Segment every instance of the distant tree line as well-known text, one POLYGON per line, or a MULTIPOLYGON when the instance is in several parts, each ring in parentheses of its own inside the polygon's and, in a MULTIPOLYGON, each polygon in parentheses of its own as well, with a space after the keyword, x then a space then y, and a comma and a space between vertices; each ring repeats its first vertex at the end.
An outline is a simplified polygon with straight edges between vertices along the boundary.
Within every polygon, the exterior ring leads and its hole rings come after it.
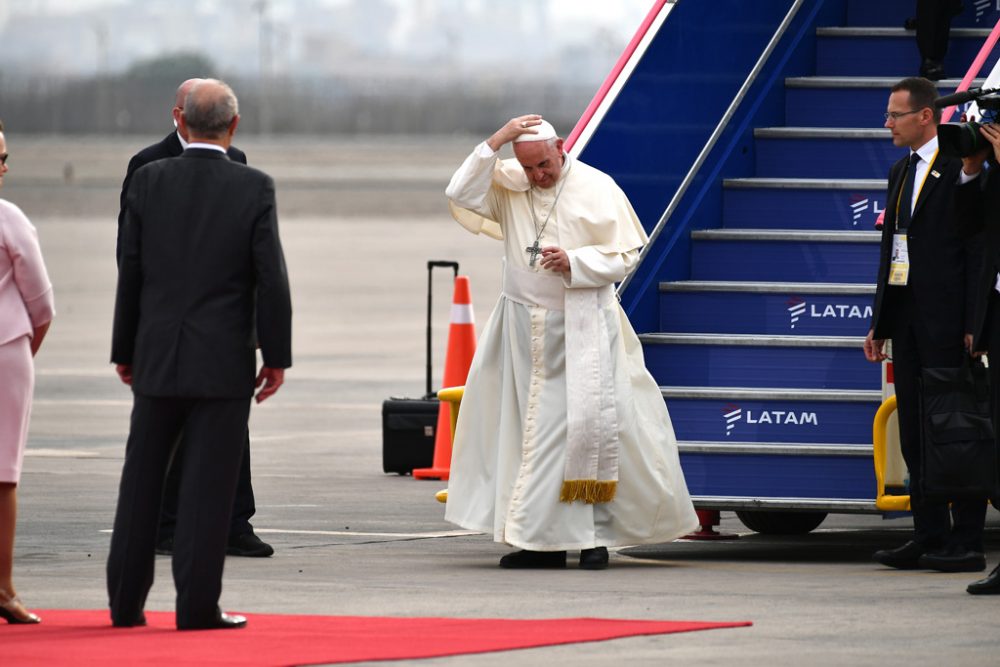
POLYGON ((340 134, 487 133, 511 116, 535 111, 545 114, 565 136, 570 131, 592 97, 593 89, 557 83, 528 83, 498 76, 464 80, 397 75, 365 76, 358 74, 304 78, 228 76, 201 54, 175 54, 140 62, 122 74, 73 79, 54 77, 21 79, 5 76, 0 64, 0 116, 8 127, 22 133, 89 134, 126 134, 160 132, 168 122, 176 85, 193 76, 220 76, 232 85, 240 100, 243 132, 259 134, 340 134))

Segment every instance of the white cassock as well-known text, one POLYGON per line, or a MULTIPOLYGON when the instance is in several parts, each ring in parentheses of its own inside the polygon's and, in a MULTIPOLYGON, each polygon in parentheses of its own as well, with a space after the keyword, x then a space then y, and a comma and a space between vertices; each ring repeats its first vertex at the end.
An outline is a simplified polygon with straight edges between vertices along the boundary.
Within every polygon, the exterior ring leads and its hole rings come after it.
POLYGON ((631 271, 647 238, 626 197, 609 176, 566 155, 559 182, 549 189, 532 188, 517 160, 502 161, 485 142, 479 145, 454 175, 446 191, 454 218, 468 230, 505 241, 503 291, 478 341, 459 415, 451 461, 446 519, 462 527, 492 534, 495 540, 528 550, 571 550, 665 542, 695 530, 698 523, 682 473, 673 428, 659 388, 645 367, 641 346, 615 296, 614 285, 631 271), (561 246, 572 263, 569 279, 531 264, 528 252, 544 223, 540 246, 561 246), (561 494, 596 488, 609 492, 611 497, 560 502, 561 494))

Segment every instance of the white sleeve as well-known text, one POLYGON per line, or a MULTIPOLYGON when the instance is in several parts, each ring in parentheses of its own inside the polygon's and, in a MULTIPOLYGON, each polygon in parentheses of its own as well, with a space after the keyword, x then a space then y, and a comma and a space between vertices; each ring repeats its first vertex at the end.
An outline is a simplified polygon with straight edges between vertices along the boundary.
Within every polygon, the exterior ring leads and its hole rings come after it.
POLYGON ((498 154, 484 141, 476 147, 454 174, 445 192, 446 196, 457 206, 474 211, 480 211, 483 207, 492 182, 495 166, 498 160, 498 154))
POLYGON ((568 281, 564 276, 564 282, 568 288, 579 288, 598 287, 619 282, 629 274, 636 264, 639 254, 639 249, 634 249, 624 253, 604 253, 592 246, 588 246, 567 251, 571 268, 568 281))

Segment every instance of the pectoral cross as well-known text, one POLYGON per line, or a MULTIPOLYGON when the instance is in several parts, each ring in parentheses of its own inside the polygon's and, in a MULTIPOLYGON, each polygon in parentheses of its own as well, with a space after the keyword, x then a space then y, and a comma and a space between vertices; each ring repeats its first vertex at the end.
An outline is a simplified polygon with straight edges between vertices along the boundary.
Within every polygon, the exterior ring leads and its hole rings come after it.
POLYGON ((539 244, 539 240, 536 238, 532 246, 526 247, 525 250, 530 256, 529 266, 534 267, 538 257, 542 251, 539 244))

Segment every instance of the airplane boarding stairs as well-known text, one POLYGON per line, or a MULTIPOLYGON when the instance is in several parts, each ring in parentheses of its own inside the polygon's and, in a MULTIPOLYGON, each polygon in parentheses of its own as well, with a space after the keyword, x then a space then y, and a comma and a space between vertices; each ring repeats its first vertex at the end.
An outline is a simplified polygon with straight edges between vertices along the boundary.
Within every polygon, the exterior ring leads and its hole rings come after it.
MULTIPOLYGON (((784 79, 785 127, 760 127, 753 131, 754 176, 723 180, 721 226, 690 232, 690 279, 659 283, 659 333, 641 334, 647 366, 661 385, 678 437, 686 480, 699 509, 734 510, 750 528, 764 532, 809 532, 830 512, 875 512, 875 483, 872 460, 872 420, 882 400, 881 366, 866 362, 861 348, 870 320, 880 237, 873 224, 884 205, 888 167, 906 151, 894 146, 882 123, 889 87, 918 67, 913 35, 900 27, 913 2, 847 2, 847 25, 817 29, 814 75, 784 79)), ((955 20, 945 71, 955 77, 963 75, 997 18, 991 5, 989 22, 976 23, 977 3, 966 3, 966 13, 955 20)), ((959 79, 939 81, 941 95, 955 91, 959 79)))

